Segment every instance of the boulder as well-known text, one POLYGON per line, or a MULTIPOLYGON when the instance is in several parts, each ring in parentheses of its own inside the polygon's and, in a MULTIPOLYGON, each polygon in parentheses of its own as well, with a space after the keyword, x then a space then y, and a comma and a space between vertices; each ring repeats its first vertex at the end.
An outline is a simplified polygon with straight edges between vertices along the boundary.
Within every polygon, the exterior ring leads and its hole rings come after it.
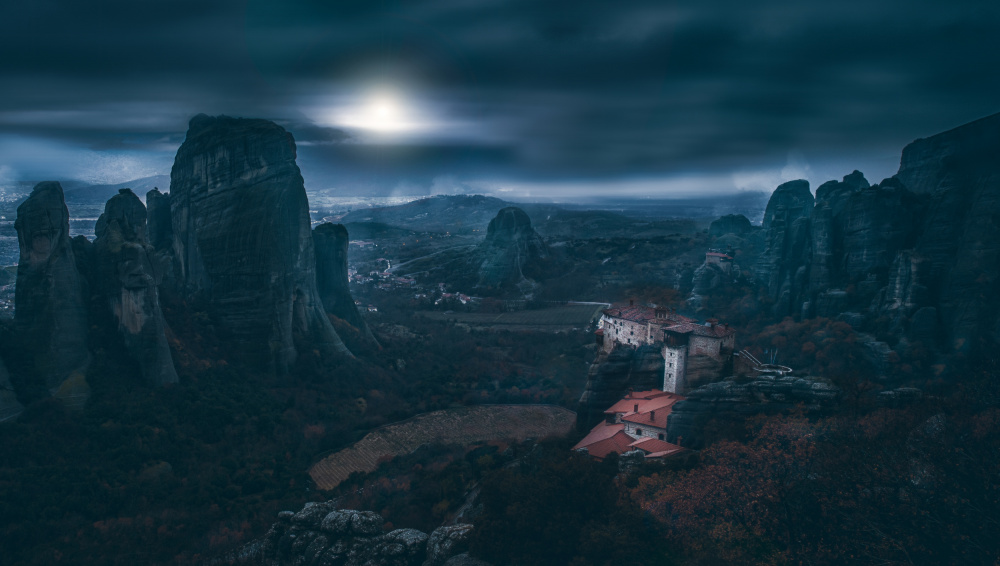
POLYGON ((178 382, 177 376, 165 335, 166 326, 160 307, 158 287, 161 281, 162 271, 157 264, 154 248, 147 241, 147 215, 145 206, 131 190, 125 188, 107 202, 104 213, 99 217, 95 229, 96 238, 93 245, 93 266, 90 272, 90 288, 110 310, 128 352, 138 362, 144 381, 151 385, 163 385, 178 382))
POLYGON ((316 258, 303 178, 296 163, 296 147, 291 135, 272 121, 199 115, 191 120, 185 141, 178 150, 171 173, 171 210, 178 285, 189 299, 203 301, 234 349, 250 362, 264 363, 276 373, 286 374, 302 348, 319 350, 323 355, 349 354, 327 318, 316 285, 316 258))
POLYGON ((71 406, 80 408, 90 395, 84 374, 91 358, 86 344, 88 326, 83 284, 69 234, 69 219, 61 185, 57 182, 42 182, 35 186, 30 196, 18 207, 15 225, 18 235, 20 253, 15 294, 15 327, 25 353, 32 358, 30 372, 39 385, 71 406))

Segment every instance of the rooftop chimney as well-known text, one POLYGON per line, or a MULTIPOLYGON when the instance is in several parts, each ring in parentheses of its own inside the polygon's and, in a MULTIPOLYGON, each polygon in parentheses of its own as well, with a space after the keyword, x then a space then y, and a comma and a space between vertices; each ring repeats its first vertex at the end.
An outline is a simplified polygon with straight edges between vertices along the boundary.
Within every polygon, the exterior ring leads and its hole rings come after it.
POLYGON ((638 411, 638 404, 636 404, 635 403, 633 412, 637 413, 638 411))
POLYGON ((651 422, 655 420, 655 410, 654 410, 650 412, 650 419, 649 419, 651 422))
POLYGON ((629 306, 634 306, 634 299, 629 299, 629 306))

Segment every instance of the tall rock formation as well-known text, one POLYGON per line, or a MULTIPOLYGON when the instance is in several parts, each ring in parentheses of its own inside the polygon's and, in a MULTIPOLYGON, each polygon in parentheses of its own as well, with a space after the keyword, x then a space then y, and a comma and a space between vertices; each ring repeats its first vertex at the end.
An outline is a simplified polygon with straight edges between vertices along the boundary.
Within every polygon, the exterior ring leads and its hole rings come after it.
POLYGON ((531 287, 531 280, 544 277, 544 262, 549 256, 548 248, 531 226, 530 217, 518 207, 507 207, 500 210, 488 225, 486 238, 477 248, 479 287, 505 288, 516 287, 525 291, 531 287))
POLYGON ((25 350, 32 358, 31 370, 49 392, 71 406, 82 406, 90 394, 84 376, 90 357, 87 347, 87 317, 82 284, 69 234, 68 210, 65 204, 62 187, 58 182, 42 182, 35 186, 30 196, 18 207, 15 225, 18 235, 20 251, 15 296, 15 327, 25 350))
POLYGON ((797 187, 779 186, 769 202, 763 228, 766 248, 757 265, 757 276, 775 302, 775 315, 842 317, 863 328, 882 320, 894 340, 934 342, 947 354, 981 352, 1000 344, 1000 299, 995 295, 1000 282, 1000 150, 1000 113, 908 145, 903 151, 898 174, 872 187, 857 170, 839 182, 825 183, 818 188, 814 207, 809 211, 808 189, 802 181, 797 187))
POLYGON ((271 121, 199 115, 191 120, 185 141, 179 149, 171 173, 171 209, 178 284, 192 300, 204 300, 222 330, 247 356, 260 355, 278 374, 285 374, 297 358, 299 347, 310 347, 328 354, 348 352, 325 315, 316 285, 316 261, 304 182, 295 160, 296 150, 292 135, 271 121))
POLYGON ((173 245, 173 232, 170 205, 170 194, 161 193, 157 187, 146 193, 147 229, 148 243, 157 251, 170 249, 173 245))
POLYGON ((995 294, 1000 285, 1000 113, 990 116, 928 138, 915 141, 904 148, 897 177, 910 190, 927 198, 927 215, 915 246, 916 252, 927 261, 927 284, 944 326, 949 349, 964 353, 983 341, 994 344, 1000 343, 1000 302, 995 294))
POLYGON ((814 200, 807 180, 797 180, 784 183, 776 189, 768 203, 762 225, 764 241, 764 251, 757 265, 756 272, 759 279, 767 288, 771 297, 775 301, 774 316, 779 317, 793 314, 806 289, 806 276, 811 252, 809 235, 811 214, 814 200))
POLYGON ((326 312, 341 318, 360 330, 369 339, 374 339, 366 322, 357 309, 350 291, 348 275, 348 252, 349 238, 347 230, 342 224, 324 223, 312 230, 316 256, 316 278, 318 291, 326 312))
POLYGON ((139 363, 144 380, 153 386, 175 383, 178 379, 164 332, 165 324, 160 307, 158 290, 163 270, 158 264, 154 249, 147 240, 147 209, 130 189, 122 189, 107 202, 104 213, 98 219, 95 230, 96 238, 92 250, 91 289, 100 296, 111 312, 128 351, 139 363))

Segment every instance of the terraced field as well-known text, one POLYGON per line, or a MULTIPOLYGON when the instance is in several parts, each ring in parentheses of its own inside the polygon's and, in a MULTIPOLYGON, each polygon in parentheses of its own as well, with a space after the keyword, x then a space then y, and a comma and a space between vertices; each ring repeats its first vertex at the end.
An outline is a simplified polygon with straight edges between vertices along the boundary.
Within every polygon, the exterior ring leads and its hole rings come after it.
POLYGON ((600 317, 600 312, 609 305, 586 303, 587 304, 572 303, 548 308, 499 313, 472 313, 429 311, 419 312, 423 316, 437 320, 447 320, 479 327, 514 330, 530 330, 553 331, 570 330, 574 328, 583 328, 589 325, 593 319, 600 317))
POLYGON ((354 472, 367 472, 375 470, 378 464, 398 455, 411 453, 423 445, 433 443, 465 445, 483 441, 511 439, 520 441, 525 439, 567 435, 574 426, 576 414, 564 408, 547 405, 493 405, 489 406, 463 407, 427 413, 377 429, 352 446, 331 455, 313 465, 309 470, 309 474, 320 489, 332 489, 354 472))

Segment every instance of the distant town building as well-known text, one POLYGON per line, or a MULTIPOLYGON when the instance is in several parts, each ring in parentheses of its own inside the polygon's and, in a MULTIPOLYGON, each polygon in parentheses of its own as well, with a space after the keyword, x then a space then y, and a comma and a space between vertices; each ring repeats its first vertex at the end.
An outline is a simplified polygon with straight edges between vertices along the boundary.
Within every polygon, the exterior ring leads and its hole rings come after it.
POLYGON ((597 460, 602 460, 613 452, 620 455, 637 450, 642 452, 646 459, 656 459, 674 455, 684 450, 680 445, 666 442, 666 431, 667 419, 675 403, 684 398, 678 395, 655 389, 641 392, 630 392, 614 405, 605 411, 605 420, 594 427, 573 449, 585 452, 597 460))
POLYGON ((733 264, 733 258, 730 254, 715 251, 711 251, 706 253, 705 263, 708 265, 716 265, 725 273, 731 273, 733 264))
POLYGON ((725 324, 721 325, 713 318, 703 324, 668 309, 636 305, 631 301, 627 304, 615 304, 603 311, 596 339, 604 351, 609 352, 619 345, 633 348, 645 345, 659 345, 664 361, 663 391, 680 394, 685 392, 689 384, 702 382, 719 375, 731 361, 735 342, 735 331, 725 324))

